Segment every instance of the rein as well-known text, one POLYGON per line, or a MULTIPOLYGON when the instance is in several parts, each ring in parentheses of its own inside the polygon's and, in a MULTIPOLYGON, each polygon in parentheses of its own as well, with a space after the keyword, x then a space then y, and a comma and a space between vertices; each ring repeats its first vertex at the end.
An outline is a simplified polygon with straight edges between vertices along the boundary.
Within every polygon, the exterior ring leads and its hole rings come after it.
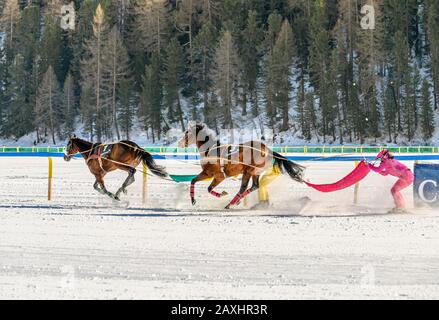
MULTIPOLYGON (((136 147, 124 142, 114 142, 110 143, 102 143, 98 145, 93 145, 92 143, 92 147, 86 150, 77 152, 73 154, 70 154, 64 153, 68 156, 72 156, 72 157, 77 154, 79 154, 83 155, 87 153, 91 153, 95 148, 99 147, 99 148, 110 145, 121 144, 129 147, 135 150, 145 151, 144 149, 136 147)), ((99 157, 95 159, 90 159, 88 155, 87 158, 83 157, 87 164, 89 160, 98 160, 100 163, 101 168, 105 173, 105 171, 102 167, 102 160, 108 161, 116 164, 134 169, 139 171, 150 176, 154 176, 147 170, 142 169, 140 170, 135 167, 131 165, 127 164, 111 159, 99 157)), ((173 181, 172 179, 163 177, 158 177, 164 180, 173 181)), ((76 160, 80 160, 78 159, 72 158, 72 159, 76 160)))
MULTIPOLYGON (((87 153, 91 153, 93 149, 97 147, 101 147, 109 145, 114 145, 118 143, 129 147, 135 150, 146 151, 142 148, 140 148, 121 141, 120 142, 104 143, 94 146, 86 150, 77 152, 73 154, 64 153, 68 156, 73 156, 77 154, 83 155, 87 153)), ((200 155, 205 152, 209 152, 217 149, 223 147, 239 147, 248 148, 252 150, 263 152, 259 149, 251 146, 235 144, 228 144, 220 145, 214 144, 209 148, 205 151, 200 151, 200 155)), ((202 157, 203 160, 215 160, 219 161, 223 160, 228 161, 232 161, 232 164, 241 164, 246 165, 255 169, 262 169, 259 167, 244 163, 240 161, 234 161, 227 158, 221 157, 202 157)), ((138 170, 136 167, 107 158, 103 158, 104 160, 128 167, 138 170)), ((331 157, 321 157, 310 160, 303 161, 308 162, 318 161, 322 159, 326 159, 338 157, 339 156, 333 156, 331 157)), ((153 176, 149 172, 142 169, 141 172, 153 176)), ((278 157, 272 154, 273 159, 282 159, 278 157)), ((175 161, 187 163, 186 161, 175 159, 175 161)), ((169 181, 173 181, 172 179, 168 178, 160 178, 169 181)), ((190 163, 197 166, 201 164, 190 163)), ((355 155, 354 153, 345 155, 355 155)), ((309 166, 301 166, 306 168, 309 166)), ((87 161, 88 157, 84 159, 87 161)), ((150 154, 156 154, 155 152, 150 154)))

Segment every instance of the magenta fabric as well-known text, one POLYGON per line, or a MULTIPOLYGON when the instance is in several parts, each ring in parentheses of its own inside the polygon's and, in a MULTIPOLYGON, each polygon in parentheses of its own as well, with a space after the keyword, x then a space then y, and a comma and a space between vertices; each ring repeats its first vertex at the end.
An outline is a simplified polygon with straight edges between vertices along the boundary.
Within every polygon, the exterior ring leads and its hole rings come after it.
POLYGON ((371 170, 367 164, 363 161, 358 164, 358 165, 352 172, 338 182, 331 184, 326 184, 320 185, 314 184, 307 182, 305 182, 308 186, 318 191, 326 193, 333 192, 345 189, 352 186, 366 177, 371 170))

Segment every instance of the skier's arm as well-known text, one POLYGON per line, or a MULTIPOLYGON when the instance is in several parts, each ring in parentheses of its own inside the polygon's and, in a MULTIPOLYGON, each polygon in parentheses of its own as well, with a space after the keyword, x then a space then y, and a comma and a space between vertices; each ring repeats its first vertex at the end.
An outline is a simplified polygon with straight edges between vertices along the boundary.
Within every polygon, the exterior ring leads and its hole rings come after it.
POLYGON ((386 162, 382 162, 378 167, 375 167, 373 164, 369 163, 369 167, 371 170, 384 176, 388 175, 387 170, 385 163, 386 162))

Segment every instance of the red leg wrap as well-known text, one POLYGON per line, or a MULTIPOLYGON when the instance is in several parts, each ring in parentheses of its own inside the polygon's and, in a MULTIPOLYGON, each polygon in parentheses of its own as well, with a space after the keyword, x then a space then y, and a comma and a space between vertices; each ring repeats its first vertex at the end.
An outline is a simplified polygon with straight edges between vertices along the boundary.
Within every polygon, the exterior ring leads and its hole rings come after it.
POLYGON ((250 189, 246 190, 241 196, 241 198, 244 198, 245 197, 253 191, 250 189))
POLYGON ((210 194, 211 194, 216 197, 219 198, 222 196, 221 194, 212 190, 211 192, 210 190, 210 194))
POLYGON ((242 193, 238 193, 233 199, 230 203, 230 205, 235 205, 239 204, 240 200, 241 200, 246 197, 246 196, 252 192, 252 191, 253 190, 249 189, 242 193))
POLYGON ((236 205, 241 199, 241 195, 239 192, 232 200, 230 203, 232 205, 236 205))

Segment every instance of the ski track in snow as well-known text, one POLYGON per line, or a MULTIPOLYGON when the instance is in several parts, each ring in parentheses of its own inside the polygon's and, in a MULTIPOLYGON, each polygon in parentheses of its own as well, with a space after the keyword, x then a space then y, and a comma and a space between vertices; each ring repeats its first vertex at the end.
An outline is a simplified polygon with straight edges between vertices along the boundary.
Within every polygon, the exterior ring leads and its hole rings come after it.
MULTIPOLYGON (((54 158, 54 201, 47 202, 47 158, 0 158, 0 298, 63 299, 73 298, 93 299, 299 299, 388 298, 392 299, 439 298, 439 212, 414 209, 412 214, 396 215, 385 214, 391 207, 390 187, 395 180, 372 174, 361 183, 359 205, 353 206, 353 188, 334 194, 320 194, 282 176, 269 187, 273 207, 266 210, 249 210, 243 205, 229 212, 222 209, 238 189, 239 181, 229 180, 217 189, 229 191, 230 196, 219 200, 206 193, 208 182, 198 184, 196 189, 198 204, 190 207, 187 187, 150 177, 148 184, 148 204, 141 204, 141 173, 122 200, 129 201, 129 206, 118 205, 95 192, 92 187, 93 178, 81 159, 67 163, 54 158), (301 212, 297 200, 305 195, 313 201, 301 212)), ((334 182, 352 170, 354 163, 333 163, 307 162, 307 178, 316 183, 334 182)), ((190 163, 164 161, 170 173, 196 173, 200 168, 190 163)), ((110 173, 106 178, 108 189, 114 191, 126 178, 125 172, 110 173)), ((248 207, 256 202, 254 194, 247 202, 248 207)), ((412 206, 409 188, 404 192, 412 206)))

